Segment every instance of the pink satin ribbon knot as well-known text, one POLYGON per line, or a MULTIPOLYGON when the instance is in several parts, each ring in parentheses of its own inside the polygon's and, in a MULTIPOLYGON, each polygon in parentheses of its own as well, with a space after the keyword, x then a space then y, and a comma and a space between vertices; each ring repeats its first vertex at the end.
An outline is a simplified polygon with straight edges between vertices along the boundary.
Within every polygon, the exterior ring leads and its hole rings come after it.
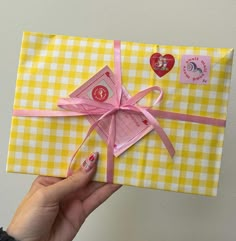
MULTIPOLYGON (((153 126, 154 130, 158 133, 160 137, 167 149, 172 158, 175 152, 174 148, 171 142, 166 134, 159 124, 159 122, 149 113, 150 107, 145 107, 136 105, 138 101, 139 101, 152 91, 159 91, 159 95, 154 104, 158 104, 161 100, 163 96, 163 91, 159 86, 154 86, 141 91, 126 101, 125 103, 121 104, 119 97, 115 105, 106 103, 102 103, 91 100, 80 98, 63 98, 59 100, 58 105, 61 108, 68 111, 77 112, 81 115, 101 115, 97 121, 91 126, 85 138, 72 157, 71 162, 73 161, 76 154, 92 132, 97 126, 106 116, 112 115, 109 131, 107 145, 108 143, 107 152, 107 157, 108 167, 113 165, 114 157, 113 152, 115 144, 116 130, 116 112, 121 110, 124 111, 129 111, 141 113, 145 116, 148 122, 153 126), (80 107, 86 105, 86 110, 80 107)), ((107 173, 107 181, 112 183, 113 172, 113 168, 111 167, 110 168, 107 173)))

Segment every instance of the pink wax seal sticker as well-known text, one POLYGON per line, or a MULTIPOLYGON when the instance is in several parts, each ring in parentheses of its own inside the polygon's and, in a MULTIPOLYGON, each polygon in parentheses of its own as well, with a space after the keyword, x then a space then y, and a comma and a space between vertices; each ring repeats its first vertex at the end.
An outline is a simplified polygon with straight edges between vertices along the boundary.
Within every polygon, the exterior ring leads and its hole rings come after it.
POLYGON ((154 53, 150 58, 150 64, 153 70, 159 77, 163 77, 165 75, 169 72, 170 72, 173 67, 175 63, 175 57, 170 54, 162 55, 159 53, 154 53))
POLYGON ((109 95, 108 89, 105 86, 101 85, 97 85, 97 87, 96 85, 92 91, 92 95, 93 99, 97 101, 102 102, 106 101, 109 95))
POLYGON ((202 84, 208 84, 210 75, 210 57, 208 56, 188 55, 183 55, 181 61, 181 65, 180 82, 183 83, 202 84))

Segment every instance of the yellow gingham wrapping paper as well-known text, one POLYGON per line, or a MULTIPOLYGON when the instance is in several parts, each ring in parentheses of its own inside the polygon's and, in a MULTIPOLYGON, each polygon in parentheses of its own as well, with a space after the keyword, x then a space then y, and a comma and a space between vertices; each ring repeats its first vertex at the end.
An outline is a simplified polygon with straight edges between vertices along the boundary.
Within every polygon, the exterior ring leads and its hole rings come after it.
MULTIPOLYGON (((229 94, 233 49, 168 46, 127 42, 121 41, 122 83, 131 95, 150 86, 158 85, 164 89, 164 98, 159 107, 162 110, 195 115, 205 116, 222 119, 226 119, 228 98, 229 94), (181 55, 194 55, 211 56, 211 65, 210 80, 207 85, 183 84, 179 82, 181 55), (172 54, 175 58, 175 64, 173 69, 161 79, 152 71, 149 62, 150 56, 156 52, 163 54, 172 54)), ((114 183, 182 192, 215 196, 217 192, 224 136, 224 127, 219 127, 208 125, 164 119, 159 119, 160 125, 164 128, 175 148, 176 152, 173 161, 155 131, 148 134, 119 157, 115 159, 114 183)), ((14 109, 30 109, 57 110, 57 102, 60 97, 66 97, 107 64, 112 69, 114 69, 114 52, 112 40, 106 40, 37 33, 25 32, 23 36, 16 86, 14 109)), ((54 118, 20 117, 13 116, 7 165, 7 171, 65 177, 71 156, 74 151, 83 140, 90 126, 85 117, 58 117, 54 118)), ((77 158, 80 160, 86 157, 93 151, 98 151, 100 155, 95 181, 106 181, 106 143, 94 132, 83 146, 77 158)), ((150 95, 146 101, 150 104, 152 100, 150 95)), ((78 168, 79 162, 74 168, 78 168)))

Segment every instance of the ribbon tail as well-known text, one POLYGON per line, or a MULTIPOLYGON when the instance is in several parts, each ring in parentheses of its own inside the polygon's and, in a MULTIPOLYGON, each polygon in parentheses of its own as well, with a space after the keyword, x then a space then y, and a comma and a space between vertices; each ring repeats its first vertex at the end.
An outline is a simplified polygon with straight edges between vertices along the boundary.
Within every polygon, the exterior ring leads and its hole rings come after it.
POLYGON ((160 137, 162 141, 167 149, 171 157, 173 158, 175 153, 175 150, 169 138, 163 129, 159 124, 157 120, 146 110, 142 108, 136 106, 140 111, 141 112, 145 115, 148 120, 160 137))
POLYGON ((112 116, 112 117, 109 129, 108 143, 107 152, 107 182, 109 183, 113 183, 114 169, 114 148, 115 144, 116 130, 116 118, 114 113, 112 116))
POLYGON ((110 111, 109 111, 101 116, 97 121, 92 124, 87 133, 83 141, 80 145, 75 151, 73 154, 71 160, 70 158, 69 168, 68 166, 67 176, 69 176, 72 172, 72 168, 71 168, 74 161, 76 155, 80 149, 81 147, 90 135, 92 132, 98 125, 101 120, 112 113, 114 111, 112 110, 110 111))
POLYGON ((88 131, 86 136, 83 140, 83 141, 79 146, 74 152, 70 160, 69 167, 68 166, 67 176, 70 176, 71 175, 73 171, 72 170, 72 166, 74 162, 76 156, 78 152, 84 143, 88 138, 94 129, 95 129, 99 122, 99 120, 97 121, 92 125, 88 131))

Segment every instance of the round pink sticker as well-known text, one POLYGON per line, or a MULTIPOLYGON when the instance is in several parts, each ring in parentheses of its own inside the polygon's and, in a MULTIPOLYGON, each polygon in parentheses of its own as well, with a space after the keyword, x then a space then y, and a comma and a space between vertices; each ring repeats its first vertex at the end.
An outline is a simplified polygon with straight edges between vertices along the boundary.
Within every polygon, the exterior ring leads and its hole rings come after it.
POLYGON ((99 85, 95 87, 94 88, 92 91, 92 95, 93 99, 100 102, 104 102, 106 99, 107 101, 107 99, 109 95, 108 89, 104 86, 103 85, 99 85))

